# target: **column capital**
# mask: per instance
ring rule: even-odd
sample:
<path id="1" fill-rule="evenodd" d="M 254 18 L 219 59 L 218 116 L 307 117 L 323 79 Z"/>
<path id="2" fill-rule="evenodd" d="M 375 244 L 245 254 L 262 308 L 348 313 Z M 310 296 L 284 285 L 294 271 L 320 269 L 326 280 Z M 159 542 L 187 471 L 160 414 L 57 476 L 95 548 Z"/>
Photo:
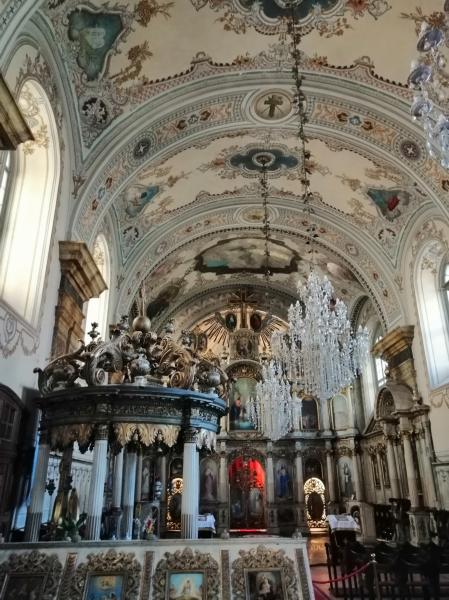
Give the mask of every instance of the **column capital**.
<path id="1" fill-rule="evenodd" d="M 193 443 L 197 444 L 198 440 L 198 430 L 194 428 L 186 428 L 183 433 L 184 439 L 184 443 Z"/>
<path id="2" fill-rule="evenodd" d="M 95 435 L 95 439 L 99 441 L 102 440 L 107 440 L 109 436 L 109 428 L 108 424 L 98 424 L 97 427 Z"/>

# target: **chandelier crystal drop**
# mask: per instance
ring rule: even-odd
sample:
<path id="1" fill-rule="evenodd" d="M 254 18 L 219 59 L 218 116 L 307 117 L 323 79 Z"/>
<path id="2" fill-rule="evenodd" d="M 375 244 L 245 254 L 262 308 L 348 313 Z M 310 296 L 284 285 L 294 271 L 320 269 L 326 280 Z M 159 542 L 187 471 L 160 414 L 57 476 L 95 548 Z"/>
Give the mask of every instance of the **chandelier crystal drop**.
<path id="1" fill-rule="evenodd" d="M 267 437 L 273 441 L 277 441 L 285 436 L 293 429 L 295 416 L 295 404 L 292 398 L 290 382 L 274 360 L 262 365 L 262 381 L 258 382 L 256 386 L 256 398 L 252 398 L 249 403 L 249 417 L 252 423 Z"/>
<path id="2" fill-rule="evenodd" d="M 421 123 L 426 137 L 426 144 L 429 155 L 438 160 L 443 168 L 449 169 L 449 72 L 448 68 L 449 24 L 449 2 L 446 0 L 443 9 L 442 18 L 437 21 L 431 21 L 423 20 L 417 46 L 419 54 L 418 60 L 413 61 L 408 79 L 408 84 L 415 92 L 414 98 L 411 108 L 412 117 Z"/>
<path id="3" fill-rule="evenodd" d="M 323 401 L 333 396 L 351 383 L 360 371 L 368 355 L 369 343 L 368 329 L 359 327 L 357 334 L 353 336 L 347 314 L 347 308 L 344 302 L 335 297 L 334 290 L 330 281 L 325 277 L 321 277 L 312 269 L 305 285 L 298 284 L 299 301 L 290 306 L 288 315 L 289 327 L 287 334 L 278 333 L 272 337 L 272 350 L 273 354 L 290 380 L 297 382 L 304 394 L 316 397 Z"/>

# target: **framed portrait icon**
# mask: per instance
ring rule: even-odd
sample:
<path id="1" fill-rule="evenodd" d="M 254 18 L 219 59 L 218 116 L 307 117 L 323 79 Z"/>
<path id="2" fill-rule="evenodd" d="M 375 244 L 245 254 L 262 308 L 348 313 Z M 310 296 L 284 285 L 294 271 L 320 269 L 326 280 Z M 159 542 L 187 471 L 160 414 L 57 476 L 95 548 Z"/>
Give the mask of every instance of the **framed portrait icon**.
<path id="1" fill-rule="evenodd" d="M 91 572 L 88 575 L 85 587 L 85 591 L 83 600 L 125 600 L 126 582 L 126 573 L 112 573 L 98 572 L 100 573 Z"/>
<path id="2" fill-rule="evenodd" d="M 205 572 L 201 570 L 184 571 L 169 571 L 167 574 L 167 581 L 166 600 L 207 600 L 207 578 Z"/>
<path id="3" fill-rule="evenodd" d="M 245 579 L 246 593 L 245 600 L 282 600 L 286 599 L 283 580 L 283 574 L 281 569 L 245 569 Z"/>
<path id="4" fill-rule="evenodd" d="M 45 574 L 36 574 L 15 572 L 7 575 L 0 591 L 0 599 L 3 600 L 42 600 L 45 587 L 46 579 L 47 578 Z"/>

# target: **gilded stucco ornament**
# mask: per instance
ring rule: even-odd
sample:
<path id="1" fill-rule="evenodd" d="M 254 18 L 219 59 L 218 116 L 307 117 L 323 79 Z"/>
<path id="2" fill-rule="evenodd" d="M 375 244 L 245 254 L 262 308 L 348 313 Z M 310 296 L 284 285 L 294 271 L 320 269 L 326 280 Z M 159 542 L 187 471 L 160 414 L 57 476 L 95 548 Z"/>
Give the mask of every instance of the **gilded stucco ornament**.
<path id="1" fill-rule="evenodd" d="M 26 580 L 25 575 L 28 576 L 42 577 L 41 583 L 35 585 L 39 585 L 38 593 L 40 599 L 45 600 L 55 598 L 59 585 L 62 572 L 62 566 L 56 554 L 52 555 L 46 554 L 33 550 L 32 552 L 19 554 L 14 553 L 9 556 L 7 561 L 0 564 L 0 590 L 6 591 L 8 578 L 13 577 L 17 578 L 21 576 Z"/>
<path id="2" fill-rule="evenodd" d="M 145 385 L 151 384 L 186 389 L 197 388 L 201 391 L 218 394 L 225 398 L 228 386 L 228 378 L 218 365 L 206 359 L 191 349 L 189 336 L 184 336 L 180 345 L 172 340 L 173 329 L 168 326 L 161 336 L 150 330 L 151 322 L 145 317 L 140 317 L 134 320 L 132 330 L 127 330 L 127 317 L 123 317 L 121 322 L 112 328 L 111 340 L 105 343 L 96 337 L 95 325 L 90 335 L 94 340 L 86 346 L 83 342 L 76 352 L 64 355 L 50 362 L 44 370 L 37 368 L 39 389 L 43 395 L 80 386 L 80 381 L 85 381 L 88 386 L 101 386 L 110 383 Z"/>
<path id="3" fill-rule="evenodd" d="M 235 600 L 244 600 L 248 597 L 246 593 L 247 582 L 246 581 L 245 571 L 253 569 L 260 571 L 264 570 L 277 569 L 281 570 L 284 587 L 284 598 L 291 600 L 297 600 L 298 597 L 297 578 L 295 573 L 294 564 L 290 558 L 286 556 L 284 550 L 279 550 L 271 549 L 261 545 L 248 551 L 242 550 L 239 551 L 239 558 L 233 561 L 232 566 L 232 587 Z"/>
<path id="4" fill-rule="evenodd" d="M 90 575 L 96 576 L 101 575 L 115 575 L 122 576 L 124 580 L 123 600 L 137 600 L 140 582 L 141 565 L 135 557 L 134 553 L 118 552 L 112 549 L 102 553 L 92 553 L 87 556 L 87 562 L 80 564 L 77 568 L 73 578 L 70 593 L 70 600 L 83 600 L 86 596 L 86 588 Z"/>
<path id="5" fill-rule="evenodd" d="M 133 440 L 136 434 L 139 440 L 143 445 L 148 446 L 155 444 L 163 444 L 171 448 L 176 443 L 181 428 L 178 426 L 144 423 L 115 423 L 113 427 L 117 443 L 124 446 Z"/>

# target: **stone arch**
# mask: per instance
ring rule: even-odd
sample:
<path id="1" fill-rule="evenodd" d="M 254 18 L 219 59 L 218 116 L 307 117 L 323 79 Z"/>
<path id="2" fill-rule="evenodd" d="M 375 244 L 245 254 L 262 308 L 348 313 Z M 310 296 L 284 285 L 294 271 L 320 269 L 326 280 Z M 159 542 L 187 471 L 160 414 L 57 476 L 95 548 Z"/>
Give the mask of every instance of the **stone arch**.
<path id="1" fill-rule="evenodd" d="M 387 380 L 387 383 L 379 392 L 376 399 L 375 408 L 375 418 L 378 420 L 392 417 L 397 411 L 409 411 L 413 409 L 414 401 L 412 390 L 407 386 L 403 384 L 396 384 Z"/>

